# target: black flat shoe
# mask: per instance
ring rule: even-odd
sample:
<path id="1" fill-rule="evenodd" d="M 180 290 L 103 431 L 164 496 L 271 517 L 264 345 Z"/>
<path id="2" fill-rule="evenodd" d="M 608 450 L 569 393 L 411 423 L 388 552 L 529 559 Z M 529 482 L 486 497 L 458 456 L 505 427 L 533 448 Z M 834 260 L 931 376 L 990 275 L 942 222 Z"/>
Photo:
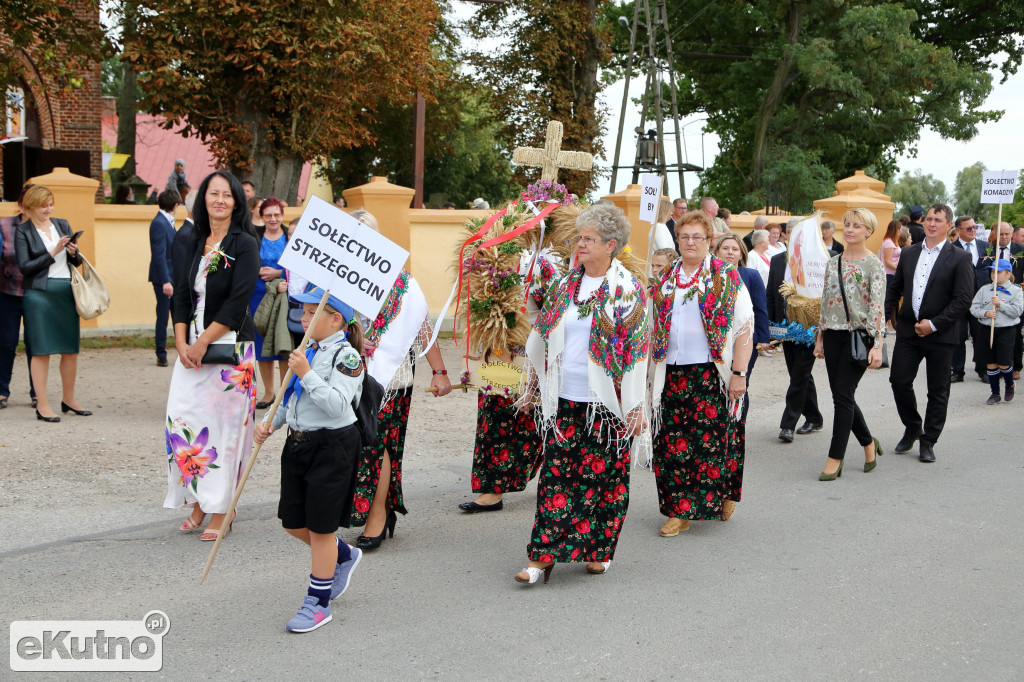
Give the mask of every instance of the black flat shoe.
<path id="1" fill-rule="evenodd" d="M 894 452 L 898 454 L 903 454 L 910 451 L 913 447 L 915 442 L 920 438 L 920 434 L 915 434 L 905 433 L 904 435 L 894 448 Z"/>
<path id="2" fill-rule="evenodd" d="M 260 401 L 256 403 L 256 409 L 266 409 L 270 407 L 273 403 L 276 397 L 276 393 L 269 401 Z"/>
<path id="3" fill-rule="evenodd" d="M 474 513 L 483 512 L 498 511 L 503 508 L 503 500 L 499 500 L 498 502 L 490 505 L 483 505 L 479 504 L 474 501 L 462 503 L 458 505 L 459 509 L 467 513 Z"/>
<path id="4" fill-rule="evenodd" d="M 36 410 L 36 415 L 37 419 L 45 422 L 52 423 L 56 423 L 61 421 L 61 418 L 58 416 L 49 417 L 45 417 L 40 414 L 38 410 Z"/>
<path id="5" fill-rule="evenodd" d="M 778 439 L 784 442 L 788 443 L 792 443 L 794 439 L 794 433 L 793 429 L 784 429 L 786 428 L 780 430 L 778 437 Z"/>
<path id="6" fill-rule="evenodd" d="M 955 374 L 955 373 L 951 375 L 950 382 L 953 383 L 962 383 L 964 380 L 964 374 Z"/>
<path id="7" fill-rule="evenodd" d="M 7 408 L 8 404 L 8 397 L 3 397 L 1 398 L 0 399 L 0 409 L 2 409 Z"/>
<path id="8" fill-rule="evenodd" d="M 936 460 L 931 444 L 923 442 L 921 442 L 919 448 L 920 452 L 919 455 L 919 461 L 926 463 L 934 463 Z"/>
<path id="9" fill-rule="evenodd" d="M 71 412 L 79 416 L 90 416 L 94 413 L 88 410 L 78 410 L 68 405 L 62 401 L 61 406 L 62 413 L 66 413 Z"/>
<path id="10" fill-rule="evenodd" d="M 159 367 L 167 367 L 168 365 L 168 360 L 165 358 L 157 358 L 156 365 Z"/>
<path id="11" fill-rule="evenodd" d="M 814 423 L 809 420 L 805 420 L 804 424 L 796 430 L 795 434 L 801 435 L 805 435 L 810 433 L 816 431 L 822 430 L 824 424 L 820 423 Z"/>

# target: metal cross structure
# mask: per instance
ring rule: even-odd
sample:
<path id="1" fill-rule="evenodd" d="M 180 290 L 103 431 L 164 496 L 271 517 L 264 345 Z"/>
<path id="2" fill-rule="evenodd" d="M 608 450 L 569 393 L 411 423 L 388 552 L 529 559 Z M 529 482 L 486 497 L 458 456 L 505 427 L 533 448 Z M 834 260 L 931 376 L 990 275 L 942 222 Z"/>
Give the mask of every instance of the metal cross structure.
<path id="1" fill-rule="evenodd" d="M 665 0 L 635 0 L 634 14 L 631 26 L 629 54 L 627 60 L 625 81 L 609 191 L 614 193 L 618 170 L 632 168 L 632 184 L 638 183 L 641 170 L 648 170 L 666 177 L 666 193 L 668 189 L 668 172 L 678 173 L 679 196 L 686 198 L 684 171 L 700 171 L 704 168 L 685 162 L 680 128 L 674 60 Z M 620 152 L 623 141 L 625 118 L 630 86 L 634 73 L 634 54 L 639 63 L 646 62 L 646 81 L 642 104 L 640 125 L 635 129 L 638 136 L 636 153 L 632 166 L 620 166 Z M 666 70 L 668 74 L 672 121 L 677 163 L 667 164 L 665 155 L 664 104 L 662 97 L 663 74 Z M 653 107 L 654 136 L 647 139 L 643 137 Z M 644 28 L 648 43 L 641 46 L 637 55 L 638 28 Z M 651 142 L 655 143 L 656 150 L 652 150 Z"/>
<path id="2" fill-rule="evenodd" d="M 574 151 L 561 151 L 561 145 L 563 134 L 563 124 L 558 121 L 548 121 L 544 149 L 525 147 L 515 148 L 511 162 L 521 165 L 542 168 L 541 179 L 556 182 L 559 168 L 581 171 L 589 171 L 593 164 L 593 157 L 590 153 Z"/>

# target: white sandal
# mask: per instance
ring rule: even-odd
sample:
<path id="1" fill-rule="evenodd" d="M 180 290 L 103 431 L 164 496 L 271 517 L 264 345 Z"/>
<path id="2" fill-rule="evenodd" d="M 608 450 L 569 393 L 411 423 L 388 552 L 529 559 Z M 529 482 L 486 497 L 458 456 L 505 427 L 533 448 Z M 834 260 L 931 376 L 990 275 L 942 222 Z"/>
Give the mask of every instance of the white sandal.
<path id="1" fill-rule="evenodd" d="M 528 567 L 524 569 L 515 576 L 515 580 L 520 583 L 531 584 L 537 583 L 543 573 L 544 577 L 544 583 L 547 584 L 549 580 L 551 572 L 555 564 L 554 563 L 542 568 L 532 567 Z"/>

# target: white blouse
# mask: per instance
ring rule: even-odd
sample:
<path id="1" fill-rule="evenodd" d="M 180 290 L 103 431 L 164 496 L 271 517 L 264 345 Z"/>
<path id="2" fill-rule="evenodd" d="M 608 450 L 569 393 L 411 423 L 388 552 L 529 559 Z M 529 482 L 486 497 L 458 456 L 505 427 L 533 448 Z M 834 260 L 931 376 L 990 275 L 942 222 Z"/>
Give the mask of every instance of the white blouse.
<path id="1" fill-rule="evenodd" d="M 590 333 L 593 319 L 593 312 L 580 320 L 578 307 L 574 302 L 566 310 L 564 314 L 565 336 L 562 365 L 562 375 L 559 397 L 578 402 L 589 402 L 593 401 L 588 378 Z M 604 281 L 605 277 L 590 277 L 583 274 L 578 298 L 585 301 L 589 295 L 598 289 Z"/>
<path id="2" fill-rule="evenodd" d="M 699 306 L 699 297 L 696 291 L 689 300 L 684 300 L 684 290 L 677 290 L 674 297 L 666 361 L 670 365 L 686 365 L 706 363 L 711 360 L 710 352 Z"/>
<path id="3" fill-rule="evenodd" d="M 54 262 L 49 266 L 48 273 L 48 278 L 53 279 L 70 279 L 71 275 L 69 269 L 66 249 L 61 249 L 54 258 Z M 50 222 L 48 230 L 44 231 L 36 228 L 48 252 L 52 252 L 59 242 L 61 235 L 54 225 Z"/>

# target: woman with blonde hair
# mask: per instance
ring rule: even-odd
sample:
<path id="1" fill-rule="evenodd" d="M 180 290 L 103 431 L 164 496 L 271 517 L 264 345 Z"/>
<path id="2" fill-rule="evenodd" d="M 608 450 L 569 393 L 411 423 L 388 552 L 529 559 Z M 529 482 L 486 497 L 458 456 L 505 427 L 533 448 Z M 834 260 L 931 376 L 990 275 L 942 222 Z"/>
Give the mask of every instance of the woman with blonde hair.
<path id="1" fill-rule="evenodd" d="M 874 214 L 863 208 L 855 208 L 843 215 L 844 252 L 830 259 L 826 267 L 824 288 L 814 354 L 817 358 L 824 358 L 834 403 L 833 433 L 827 461 L 819 481 L 833 481 L 842 475 L 845 452 L 851 431 L 864 450 L 865 458 L 864 472 L 871 472 L 877 465 L 877 457 L 883 454 L 878 440 L 872 436 L 855 398 L 856 390 L 865 370 L 879 367 L 882 361 L 883 315 L 886 287 L 885 273 L 881 261 L 867 249 L 866 242 L 876 229 L 877 223 Z M 854 340 L 865 342 L 870 349 L 865 362 L 852 355 Z"/>
<path id="2" fill-rule="evenodd" d="M 50 406 L 47 393 L 50 355 L 61 354 L 60 369 L 62 392 L 61 412 L 89 416 L 92 412 L 82 409 L 74 394 L 78 364 L 79 342 L 79 317 L 71 287 L 71 268 L 81 264 L 82 260 L 77 247 L 77 237 L 66 220 L 50 217 L 54 207 L 54 195 L 46 186 L 36 185 L 26 191 L 21 202 L 27 219 L 17 227 L 15 239 L 15 250 L 19 268 L 23 277 L 23 313 L 26 336 L 31 339 L 32 356 L 30 371 L 37 398 L 36 415 L 39 420 L 52 423 L 59 422 L 60 418 Z"/>
<path id="3" fill-rule="evenodd" d="M 660 199 L 654 230 L 654 237 L 651 249 L 654 251 L 664 249 L 671 249 L 678 250 L 672 230 L 668 227 L 667 222 L 672 215 L 673 205 L 668 199 Z"/>

